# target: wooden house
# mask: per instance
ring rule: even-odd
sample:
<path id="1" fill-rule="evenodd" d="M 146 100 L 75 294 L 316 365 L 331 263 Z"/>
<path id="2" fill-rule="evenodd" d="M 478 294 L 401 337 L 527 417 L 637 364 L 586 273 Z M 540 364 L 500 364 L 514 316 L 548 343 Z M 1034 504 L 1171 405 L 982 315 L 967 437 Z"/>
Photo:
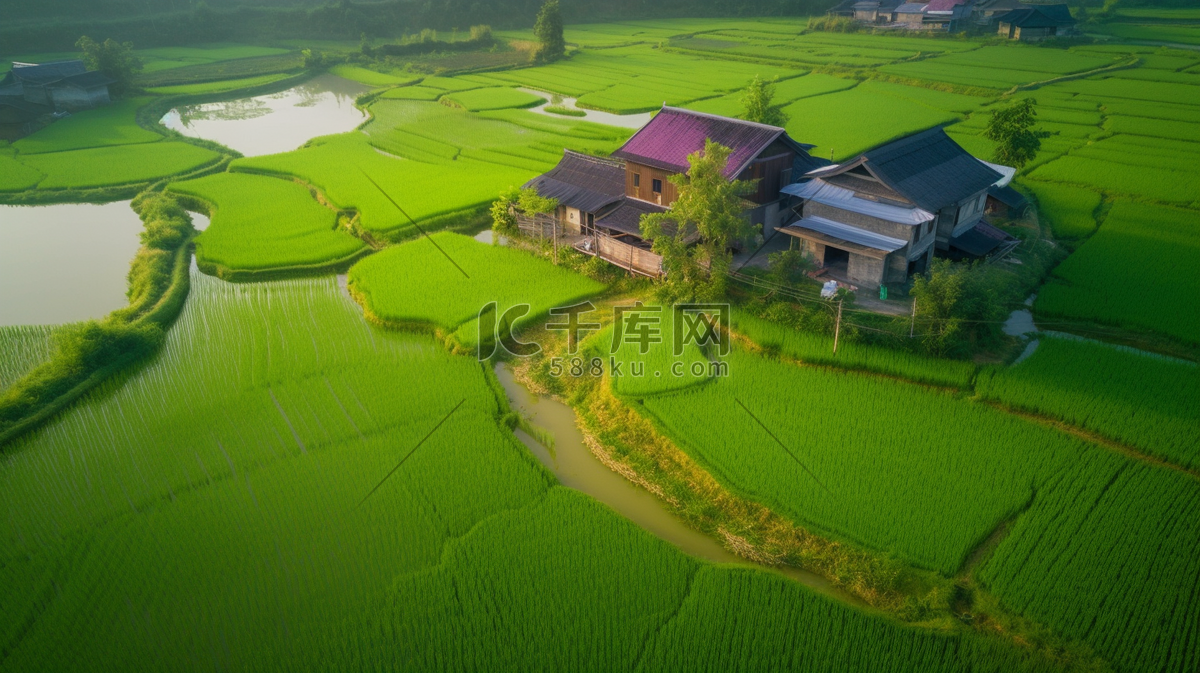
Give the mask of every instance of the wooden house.
<path id="1" fill-rule="evenodd" d="M 1025 41 L 1038 41 L 1049 38 L 1073 34 L 1076 23 L 1065 3 L 1055 5 L 1029 5 L 1008 12 L 995 18 L 998 26 L 998 33 L 1010 39 Z"/>
<path id="2" fill-rule="evenodd" d="M 765 235 L 769 235 L 792 214 L 785 208 L 788 195 L 781 191 L 795 176 L 825 164 L 807 154 L 812 146 L 796 142 L 782 128 L 665 106 L 608 159 L 599 159 L 568 151 L 555 169 L 526 183 L 541 195 L 560 200 L 558 217 L 565 232 L 586 237 L 575 246 L 636 272 L 654 276 L 661 272 L 661 259 L 650 251 L 651 244 L 641 236 L 640 221 L 644 214 L 668 211 L 679 195 L 671 178 L 689 170 L 688 155 L 702 150 L 709 139 L 732 150 L 724 173 L 728 179 L 754 181 L 756 190 L 745 197 L 751 206 L 746 213 L 752 224 L 762 226 Z"/>
<path id="3" fill-rule="evenodd" d="M 834 278 L 867 287 L 906 282 L 910 274 L 926 272 L 936 250 L 973 255 L 986 254 L 1010 238 L 982 221 L 988 189 L 1005 176 L 966 152 L 939 127 L 903 138 L 861 154 L 850 161 L 813 170 L 804 175 L 805 181 L 783 189 L 799 201 L 792 208 L 801 219 L 779 230 L 795 238 Z M 998 236 L 995 246 L 986 244 Z"/>

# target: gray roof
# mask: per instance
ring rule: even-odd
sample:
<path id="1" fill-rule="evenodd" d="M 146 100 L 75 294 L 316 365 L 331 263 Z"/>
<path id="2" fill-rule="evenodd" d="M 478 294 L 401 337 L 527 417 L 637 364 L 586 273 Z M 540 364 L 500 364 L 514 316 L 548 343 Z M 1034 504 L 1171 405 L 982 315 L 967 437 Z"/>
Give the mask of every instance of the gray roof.
<path id="1" fill-rule="evenodd" d="M 642 214 L 667 212 L 668 208 L 636 199 L 622 197 L 621 203 L 616 209 L 596 220 L 596 225 L 641 237 L 640 220 Z"/>
<path id="2" fill-rule="evenodd" d="M 68 85 L 84 89 L 90 89 L 109 85 L 115 83 L 116 80 L 100 71 L 90 71 L 66 77 L 55 84 L 62 86 Z"/>
<path id="3" fill-rule="evenodd" d="M 951 247 L 974 256 L 982 257 L 1004 244 L 1017 240 L 1005 232 L 980 220 L 976 225 L 960 235 L 952 238 L 949 243 Z"/>
<path id="4" fill-rule="evenodd" d="M 923 12 L 927 4 L 928 3 L 905 3 L 900 5 L 895 9 L 896 13 L 919 13 Z"/>
<path id="5" fill-rule="evenodd" d="M 88 72 L 82 60 L 69 60 L 42 64 L 30 64 L 14 62 L 11 73 L 18 79 L 35 84 L 49 84 L 74 75 L 81 75 Z"/>
<path id="6" fill-rule="evenodd" d="M 861 166 L 884 185 L 923 209 L 934 212 L 986 189 L 1004 176 L 986 166 L 956 143 L 938 126 L 870 150 L 849 162 L 809 172 L 809 177 L 831 177 Z"/>
<path id="7" fill-rule="evenodd" d="M 1056 5 L 1038 5 L 1026 6 L 996 17 L 997 22 L 1007 23 L 1024 28 L 1070 26 L 1076 23 L 1067 6 L 1063 4 Z"/>
<path id="8" fill-rule="evenodd" d="M 1028 203 L 1025 197 L 1011 186 L 998 187 L 994 185 L 987 190 L 990 197 L 1011 208 L 1019 208 L 1023 207 Z"/>
<path id="9" fill-rule="evenodd" d="M 523 187 L 536 189 L 541 196 L 558 200 L 560 204 L 586 212 L 593 213 L 623 198 L 625 189 L 625 170 L 623 161 L 599 158 L 565 149 L 563 157 L 554 169 L 527 182 Z"/>
<path id="10" fill-rule="evenodd" d="M 888 253 L 893 252 L 905 246 L 907 241 L 886 236 L 858 227 L 815 216 L 808 216 L 789 226 L 818 232 L 827 236 Z"/>

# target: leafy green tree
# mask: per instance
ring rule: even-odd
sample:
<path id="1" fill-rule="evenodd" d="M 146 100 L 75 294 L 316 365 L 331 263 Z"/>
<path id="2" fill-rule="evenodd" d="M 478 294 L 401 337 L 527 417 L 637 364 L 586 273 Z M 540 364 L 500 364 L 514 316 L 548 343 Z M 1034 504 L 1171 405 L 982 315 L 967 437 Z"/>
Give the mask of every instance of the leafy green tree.
<path id="1" fill-rule="evenodd" d="M 989 139 L 998 143 L 994 155 L 994 160 L 998 163 L 1021 168 L 1035 157 L 1041 146 L 1041 139 L 1049 135 L 1045 132 L 1034 130 L 1036 122 L 1036 100 L 1029 97 L 1008 106 L 993 110 L 984 135 Z"/>
<path id="2" fill-rule="evenodd" d="M 810 255 L 801 250 L 782 250 L 768 255 L 768 262 L 769 280 L 778 285 L 789 286 L 800 282 L 807 272 L 815 268 L 815 264 Z"/>
<path id="3" fill-rule="evenodd" d="M 136 77 L 141 71 L 143 67 L 142 61 L 133 54 L 133 44 L 129 42 L 119 43 L 111 39 L 106 39 L 103 43 L 99 43 L 87 36 L 82 36 L 75 45 L 83 52 L 83 60 L 88 69 L 100 71 L 117 81 L 109 87 L 113 94 L 121 95 L 130 90 Z"/>
<path id="4" fill-rule="evenodd" d="M 515 187 L 511 187 L 501 193 L 490 209 L 492 220 L 492 230 L 497 234 L 508 236 L 515 236 L 518 231 L 515 211 L 520 197 L 520 190 Z"/>
<path id="5" fill-rule="evenodd" d="M 535 53 L 535 58 L 538 62 L 547 63 L 560 59 L 565 53 L 565 43 L 563 23 L 558 0 L 546 0 L 539 12 L 535 23 L 534 32 L 540 44 Z"/>
<path id="6" fill-rule="evenodd" d="M 952 351 L 961 337 L 962 321 L 957 315 L 958 305 L 963 296 L 965 278 L 961 268 L 956 268 L 948 259 L 934 259 L 927 275 L 917 276 L 909 293 L 916 303 L 916 317 L 927 321 L 924 345 L 929 352 L 938 355 L 944 355 Z"/>
<path id="7" fill-rule="evenodd" d="M 747 89 L 742 99 L 743 109 L 741 118 L 745 120 L 780 127 L 785 126 L 789 120 L 788 115 L 782 111 L 782 106 L 774 104 L 775 86 L 774 82 L 764 82 L 761 77 L 756 76 Z"/>
<path id="8" fill-rule="evenodd" d="M 742 196 L 753 189 L 752 183 L 738 180 L 729 181 L 723 173 L 732 150 L 708 139 L 703 150 L 689 155 L 689 169 L 686 175 L 674 175 L 669 178 L 678 189 L 678 198 L 667 212 L 642 215 L 640 226 L 642 236 L 651 241 L 653 251 L 662 256 L 666 278 L 657 291 L 663 302 L 714 301 L 725 295 L 727 276 L 732 260 L 730 245 L 747 241 L 754 233 L 744 214 L 745 204 Z"/>

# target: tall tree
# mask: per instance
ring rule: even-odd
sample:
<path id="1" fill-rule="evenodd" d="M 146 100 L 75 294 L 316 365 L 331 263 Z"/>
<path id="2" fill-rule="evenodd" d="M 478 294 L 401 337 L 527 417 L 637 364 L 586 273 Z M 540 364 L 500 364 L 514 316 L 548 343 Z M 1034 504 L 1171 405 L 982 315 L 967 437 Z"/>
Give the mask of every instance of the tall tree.
<path id="1" fill-rule="evenodd" d="M 781 127 L 785 126 L 789 119 L 788 115 L 782 111 L 782 106 L 774 104 L 775 86 L 774 82 L 764 82 L 761 77 L 756 76 L 747 89 L 742 99 L 743 109 L 741 119 Z"/>
<path id="2" fill-rule="evenodd" d="M 82 36 L 75 45 L 83 51 L 83 61 L 90 70 L 98 70 L 117 81 L 110 87 L 114 94 L 120 95 L 132 88 L 135 77 L 141 72 L 143 65 L 141 60 L 133 54 L 133 44 L 129 42 L 119 43 L 109 38 L 100 44 L 87 36 Z"/>
<path id="3" fill-rule="evenodd" d="M 539 12 L 535 24 L 534 31 L 539 43 L 535 56 L 536 60 L 543 63 L 557 60 L 565 54 L 565 43 L 563 23 L 558 0 L 546 0 Z"/>
<path id="4" fill-rule="evenodd" d="M 748 241 L 754 232 L 744 214 L 745 202 L 741 197 L 753 189 L 751 182 L 727 179 L 723 173 L 732 149 L 706 139 L 704 150 L 689 155 L 689 169 L 686 175 L 678 174 L 668 178 L 678 189 L 678 197 L 669 211 L 643 215 L 640 224 L 642 236 L 651 241 L 653 251 L 662 256 L 666 278 L 659 288 L 659 298 L 665 302 L 713 301 L 724 297 L 728 271 L 732 262 L 731 245 Z"/>
<path id="5" fill-rule="evenodd" d="M 1029 97 L 1008 106 L 993 110 L 984 135 L 989 139 L 998 143 L 993 158 L 998 163 L 1021 168 L 1035 157 L 1041 146 L 1041 138 L 1046 137 L 1047 133 L 1033 129 L 1036 122 L 1036 100 Z"/>

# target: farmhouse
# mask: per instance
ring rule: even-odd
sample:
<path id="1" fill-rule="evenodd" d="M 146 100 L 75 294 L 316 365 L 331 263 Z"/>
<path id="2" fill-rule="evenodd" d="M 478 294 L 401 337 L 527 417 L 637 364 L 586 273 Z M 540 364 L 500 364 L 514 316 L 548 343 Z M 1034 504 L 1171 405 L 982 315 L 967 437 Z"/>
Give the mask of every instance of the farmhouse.
<path id="1" fill-rule="evenodd" d="M 998 26 L 998 33 L 1010 39 L 1026 41 L 1036 41 L 1052 37 L 1067 35 L 1074 31 L 1075 23 L 1066 4 L 1055 5 L 1028 5 L 1010 11 L 995 18 Z"/>
<path id="2" fill-rule="evenodd" d="M 864 153 L 847 162 L 806 172 L 803 182 L 785 187 L 782 191 L 800 200 L 792 209 L 800 219 L 778 230 L 796 239 L 832 277 L 872 288 L 887 283 L 905 283 L 911 274 L 926 272 L 936 250 L 976 256 L 987 254 L 1012 238 L 982 220 L 989 190 L 1007 176 L 967 153 L 939 127 L 903 138 Z"/>
<path id="3" fill-rule="evenodd" d="M 110 103 L 109 85 L 116 81 L 97 71 L 88 71 L 81 60 L 72 60 L 41 64 L 14 62 L 11 69 L 0 82 L 0 95 L 7 97 L 19 97 L 28 103 L 44 107 L 49 110 L 69 111 L 92 108 Z"/>
<path id="4" fill-rule="evenodd" d="M 928 2 L 900 2 L 884 0 L 848 0 L 828 11 L 832 15 L 850 17 L 861 23 L 899 29 L 918 30 L 957 31 L 964 27 L 973 10 L 973 0 L 932 0 Z"/>
<path id="5" fill-rule="evenodd" d="M 789 196 L 781 190 L 797 176 L 825 164 L 807 153 L 812 146 L 793 141 L 783 128 L 665 106 L 658 114 L 612 155 L 613 159 L 599 159 L 568 151 L 553 170 L 525 184 L 543 196 L 557 198 L 560 205 L 555 217 L 565 233 L 584 237 L 576 247 L 634 271 L 653 276 L 660 274 L 661 259 L 650 251 L 650 243 L 641 237 L 640 222 L 642 214 L 667 211 L 679 195 L 671 177 L 688 171 L 688 154 L 702 150 L 708 138 L 732 150 L 725 171 L 725 178 L 755 181 L 755 191 L 746 197 L 750 222 L 769 234 L 792 215 L 784 206 Z"/>

